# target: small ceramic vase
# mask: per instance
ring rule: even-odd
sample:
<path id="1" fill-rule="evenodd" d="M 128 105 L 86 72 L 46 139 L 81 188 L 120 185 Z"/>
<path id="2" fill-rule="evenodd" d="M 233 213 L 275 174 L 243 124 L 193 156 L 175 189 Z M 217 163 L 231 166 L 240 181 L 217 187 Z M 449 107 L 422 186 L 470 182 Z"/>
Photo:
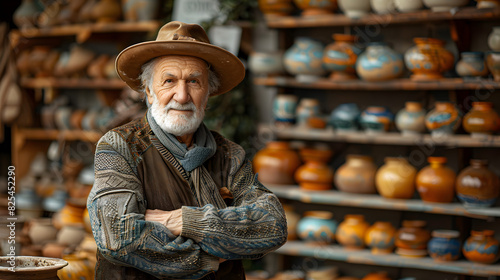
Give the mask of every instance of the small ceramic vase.
<path id="1" fill-rule="evenodd" d="M 421 134 L 425 131 L 425 120 L 426 112 L 421 103 L 417 102 L 410 102 L 405 102 L 405 108 L 401 109 L 396 115 L 395 120 L 395 124 L 398 130 L 400 130 L 403 136 L 415 136 Z"/>
<path id="2" fill-rule="evenodd" d="M 285 70 L 289 73 L 296 76 L 297 80 L 304 82 L 311 82 L 315 81 L 326 73 L 322 65 L 322 60 L 324 47 L 322 43 L 318 41 L 305 37 L 296 37 L 293 45 L 284 52 L 284 62 Z"/>
<path id="3" fill-rule="evenodd" d="M 89 77 L 96 79 L 104 79 L 106 78 L 105 67 L 107 63 L 110 58 L 109 55 L 105 54 L 100 54 L 95 60 L 90 63 L 87 69 L 87 73 Z"/>
<path id="4" fill-rule="evenodd" d="M 477 5 L 475 6 L 479 9 L 488 8 L 493 8 L 500 7 L 500 0 L 475 0 L 477 1 Z"/>
<path id="5" fill-rule="evenodd" d="M 93 6 L 92 11 L 92 18 L 99 23 L 107 23 L 119 21 L 121 17 L 122 13 L 122 8 L 120 2 L 117 0 L 100 0 Z"/>
<path id="6" fill-rule="evenodd" d="M 500 51 L 498 52 L 488 52 L 486 56 L 486 62 L 488 69 L 492 75 L 495 82 L 500 82 Z"/>
<path id="7" fill-rule="evenodd" d="M 273 112 L 274 118 L 276 123 L 283 124 L 294 124 L 296 120 L 296 111 L 298 99 L 295 95 L 279 94 L 275 99 L 273 103 Z"/>
<path id="8" fill-rule="evenodd" d="M 325 47 L 323 57 L 323 66 L 326 70 L 331 72 L 329 79 L 336 81 L 341 81 L 357 79 L 355 67 L 358 56 L 361 54 L 362 50 L 355 45 L 358 36 L 343 34 L 332 34 L 334 42 Z"/>
<path id="9" fill-rule="evenodd" d="M 462 7 L 468 4 L 470 0 L 423 0 L 424 5 L 429 8 L 434 12 L 446 12 L 457 8 Z"/>
<path id="10" fill-rule="evenodd" d="M 484 56 L 482 52 L 462 52 L 462 59 L 457 62 L 455 69 L 458 75 L 465 78 L 484 77 L 488 75 L 489 73 Z"/>
<path id="11" fill-rule="evenodd" d="M 125 21 L 134 22 L 149 21 L 157 19 L 161 1 L 157 0 L 121 0 L 122 11 Z"/>
<path id="12" fill-rule="evenodd" d="M 405 220 L 402 222 L 402 226 L 396 233 L 396 240 L 395 244 L 397 248 L 396 253 L 400 255 L 411 257 L 422 257 L 427 255 L 427 245 L 431 237 L 430 231 L 426 229 L 427 222 L 422 220 Z"/>
<path id="13" fill-rule="evenodd" d="M 359 77 L 370 82 L 385 81 L 395 79 L 401 76 L 404 70 L 403 56 L 389 47 L 385 42 L 374 42 L 369 44 L 364 52 L 360 54 L 356 62 L 356 71 Z"/>
<path id="14" fill-rule="evenodd" d="M 373 11 L 374 11 L 378 14 L 391 14 L 396 12 L 396 8 L 395 5 L 394 0 L 370 0 L 371 7 Z"/>
<path id="15" fill-rule="evenodd" d="M 373 272 L 369 273 L 362 278 L 361 280 L 392 280 L 389 276 L 388 272 L 384 271 L 376 271 L 378 272 Z"/>
<path id="16" fill-rule="evenodd" d="M 365 247 L 365 235 L 367 231 L 370 226 L 365 220 L 363 215 L 359 215 L 349 214 L 350 215 L 345 215 L 344 219 L 339 225 L 336 234 L 336 239 L 338 243 L 345 247 L 349 249 L 361 249 Z"/>
<path id="17" fill-rule="evenodd" d="M 84 72 L 86 75 L 86 70 L 95 57 L 95 55 L 93 51 L 83 47 L 79 45 L 73 45 L 67 58 L 64 53 L 61 56 L 59 61 L 54 70 L 54 75 L 59 77 L 78 76 L 84 76 Z"/>
<path id="18" fill-rule="evenodd" d="M 375 180 L 375 175 L 378 167 L 373 163 L 373 158 L 369 156 L 351 154 L 346 156 L 346 162 L 335 171 L 334 182 L 337 189 L 344 192 L 352 193 L 371 194 L 376 193 Z"/>
<path id="19" fill-rule="evenodd" d="M 477 208 L 490 207 L 496 202 L 500 192 L 500 179 L 495 173 L 488 168 L 488 161 L 484 160 L 472 159 L 469 166 L 460 171 L 456 180 L 456 191 L 458 199 L 463 203 L 465 207 Z"/>
<path id="20" fill-rule="evenodd" d="M 492 134 L 496 133 L 500 128 L 500 117 L 497 112 L 493 111 L 493 102 L 473 102 L 471 110 L 464 116 L 462 125 L 465 131 L 471 134 L 472 137 L 481 138 L 487 137 Z"/>
<path id="21" fill-rule="evenodd" d="M 50 218 L 37 218 L 39 219 L 34 219 L 30 221 L 29 231 L 28 235 L 32 243 L 32 244 L 39 245 L 43 244 L 49 241 L 55 241 L 57 237 L 57 229 L 53 226 Z"/>
<path id="22" fill-rule="evenodd" d="M 265 76 L 271 76 L 281 74 L 285 71 L 283 63 L 283 52 L 251 52 L 249 56 L 248 65 L 251 72 L 256 75 Z"/>
<path id="23" fill-rule="evenodd" d="M 13 12 L 12 18 L 17 27 L 21 29 L 26 28 L 35 28 L 36 26 L 38 16 L 43 12 L 43 6 L 36 0 L 22 0 L 21 5 Z"/>
<path id="24" fill-rule="evenodd" d="M 258 3 L 259 9 L 264 15 L 269 16 L 284 16 L 288 15 L 294 10 L 293 1 L 291 0 L 258 0 Z"/>
<path id="25" fill-rule="evenodd" d="M 364 16 L 368 15 L 371 10 L 370 0 L 357 0 L 353 1 L 349 0 L 338 0 L 339 2 L 339 7 L 344 13 L 347 17 L 352 18 L 360 18 Z"/>
<path id="26" fill-rule="evenodd" d="M 455 185 L 456 173 L 450 168 L 444 165 L 448 160 L 444 157 L 428 157 L 428 161 L 430 165 L 423 168 L 417 173 L 416 180 L 416 188 L 422 200 L 428 202 L 433 202 L 448 203 L 452 202 L 455 195 Z"/>
<path id="27" fill-rule="evenodd" d="M 493 27 L 491 32 L 488 37 L 488 45 L 492 51 L 500 51 L 500 26 L 497 26 Z"/>
<path id="28" fill-rule="evenodd" d="M 417 81 L 425 81 L 442 79 L 444 73 L 453 68 L 454 64 L 454 56 L 451 52 L 444 48 L 445 42 L 441 40 L 432 38 L 413 38 L 416 45 L 405 52 L 404 59 L 407 68 L 413 73 L 410 78 Z"/>
<path id="29" fill-rule="evenodd" d="M 68 262 L 68 266 L 65 267 L 57 272 L 58 277 L 62 280 L 77 279 L 94 279 L 94 268 L 90 264 L 89 260 L 77 254 L 70 254 L 65 256 L 64 254 L 63 259 Z"/>
<path id="30" fill-rule="evenodd" d="M 328 190 L 332 188 L 334 173 L 332 168 L 327 165 L 333 154 L 332 150 L 315 148 L 302 148 L 300 151 L 300 156 L 305 163 L 298 168 L 295 173 L 295 179 L 301 188 L 307 190 Z"/>
<path id="31" fill-rule="evenodd" d="M 377 133 L 388 132 L 391 128 L 393 124 L 394 120 L 394 115 L 386 107 L 378 106 L 368 106 L 362 113 L 360 117 L 360 124 L 364 131 L 368 133 Z"/>
<path id="32" fill-rule="evenodd" d="M 265 148 L 258 151 L 254 157 L 253 162 L 254 173 L 258 174 L 259 181 L 263 183 L 274 184 L 294 184 L 294 173 L 301 163 L 298 153 L 295 150 L 291 149 L 288 142 L 278 141 L 272 141 L 267 144 Z"/>
<path id="33" fill-rule="evenodd" d="M 58 231 L 57 236 L 57 241 L 59 244 L 63 244 L 76 246 L 79 245 L 85 236 L 85 230 L 83 226 L 83 224 L 75 224 L 73 225 L 65 225 Z"/>
<path id="34" fill-rule="evenodd" d="M 71 129 L 70 118 L 73 109 L 71 107 L 67 106 L 60 106 L 62 107 L 58 107 L 55 111 L 54 119 L 56 126 L 57 130 L 67 130 Z"/>
<path id="35" fill-rule="evenodd" d="M 432 237 L 427 246 L 428 254 L 434 259 L 440 261 L 453 261 L 457 260 L 460 256 L 461 248 L 461 243 L 459 239 L 460 233 L 454 230 L 434 230 L 431 234 Z"/>
<path id="36" fill-rule="evenodd" d="M 430 131 L 432 136 L 444 136 L 453 134 L 457 130 L 460 125 L 461 121 L 461 113 L 457 107 L 453 103 L 449 102 L 436 102 L 435 106 L 432 110 L 427 113 L 425 121 L 426 128 Z"/>
<path id="37" fill-rule="evenodd" d="M 389 157 L 385 157 L 385 164 L 378 169 L 375 178 L 375 182 L 378 193 L 382 196 L 388 198 L 408 199 L 413 197 L 415 190 L 415 179 L 417 171 L 405 158 Z"/>
<path id="38" fill-rule="evenodd" d="M 499 250 L 500 246 L 499 241 L 495 239 L 493 230 L 485 230 L 481 231 L 471 231 L 471 235 L 465 241 L 462 250 L 464 257 L 468 260 L 472 262 L 486 264 L 492 264 L 496 262 L 499 258 L 500 254 Z"/>
<path id="39" fill-rule="evenodd" d="M 326 211 L 307 211 L 299 221 L 297 225 L 297 231 L 300 238 L 305 241 L 310 242 L 325 244 L 332 243 L 335 239 L 335 235 L 338 225 L 337 221 L 333 220 L 333 213 Z"/>
<path id="40" fill-rule="evenodd" d="M 0 279 L 5 280 L 16 280 L 20 279 L 39 280 L 60 280 L 57 275 L 58 270 L 68 265 L 68 262 L 64 260 L 56 258 L 50 258 L 39 256 L 15 256 L 16 266 L 15 274 L 10 269 L 12 268 L 7 264 L 10 260 L 11 256 L 2 256 L 0 259 L 1 266 L 0 267 Z"/>
<path id="41" fill-rule="evenodd" d="M 44 210 L 50 212 L 57 212 L 62 209 L 65 205 L 68 197 L 68 193 L 64 190 L 55 190 L 52 195 L 43 199 L 43 201 L 42 205 Z"/>
<path id="42" fill-rule="evenodd" d="M 81 109 L 77 109 L 75 110 L 74 110 L 70 118 L 71 129 L 81 130 L 82 128 L 82 121 L 88 111 Z"/>
<path id="43" fill-rule="evenodd" d="M 422 0 L 394 0 L 394 4 L 395 4 L 397 10 L 404 13 L 408 12 L 412 12 L 417 11 L 423 9 L 424 5 Z"/>
<path id="44" fill-rule="evenodd" d="M 361 113 L 358 107 L 355 103 L 345 103 L 340 105 L 333 110 L 330 115 L 330 124 L 337 130 L 335 131 L 341 133 L 344 132 L 350 132 L 358 130 L 358 120 Z"/>
<path id="45" fill-rule="evenodd" d="M 368 247 L 370 247 L 372 254 L 386 254 L 390 253 L 394 250 L 395 244 L 395 238 L 396 230 L 390 222 L 382 221 L 378 221 L 368 228 L 365 237 L 365 242 Z"/>
<path id="46" fill-rule="evenodd" d="M 287 230 L 288 234 L 287 236 L 287 240 L 296 240 L 298 237 L 297 231 L 297 227 L 298 223 L 301 218 L 299 214 L 298 213 L 294 211 L 294 209 L 291 205 L 283 204 L 284 209 L 287 222 Z"/>
<path id="47" fill-rule="evenodd" d="M 297 125 L 300 126 L 307 126 L 308 122 L 308 119 L 312 117 L 316 117 L 320 116 L 320 105 L 318 100 L 317 99 L 309 98 L 302 98 L 299 102 L 298 107 L 297 105 L 296 111 Z"/>
<path id="48" fill-rule="evenodd" d="M 324 15 L 333 14 L 337 8 L 337 0 L 325 0 L 321 1 L 309 0 L 294 0 L 294 2 L 298 8 L 302 10 L 301 16 L 311 16 Z"/>

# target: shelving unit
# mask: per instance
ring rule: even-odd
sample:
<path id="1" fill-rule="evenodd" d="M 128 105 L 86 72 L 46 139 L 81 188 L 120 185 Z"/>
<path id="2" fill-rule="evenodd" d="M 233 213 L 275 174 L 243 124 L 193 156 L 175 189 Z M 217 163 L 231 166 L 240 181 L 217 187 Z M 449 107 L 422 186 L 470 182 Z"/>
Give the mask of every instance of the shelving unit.
<path id="1" fill-rule="evenodd" d="M 126 84 L 122 80 L 114 79 L 93 79 L 83 78 L 79 79 L 61 78 L 55 78 L 50 77 L 46 78 L 22 78 L 20 82 L 21 86 L 27 88 L 35 89 L 44 88 L 64 88 L 69 89 L 73 88 L 84 89 L 106 89 L 119 90 L 125 88 Z"/>

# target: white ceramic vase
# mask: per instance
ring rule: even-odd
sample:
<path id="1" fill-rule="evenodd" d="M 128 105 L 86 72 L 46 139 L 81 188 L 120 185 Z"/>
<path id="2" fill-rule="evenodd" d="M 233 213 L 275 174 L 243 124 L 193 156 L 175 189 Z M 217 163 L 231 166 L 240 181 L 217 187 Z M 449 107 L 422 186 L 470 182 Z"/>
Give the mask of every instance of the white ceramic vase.
<path id="1" fill-rule="evenodd" d="M 348 18 L 360 18 L 368 14 L 371 10 L 370 0 L 339 0 L 338 4 L 340 8 Z"/>
<path id="2" fill-rule="evenodd" d="M 374 11 L 378 14 L 388 14 L 396 12 L 396 8 L 395 5 L 394 0 L 370 0 L 371 7 L 373 11 Z"/>
<path id="3" fill-rule="evenodd" d="M 491 49 L 495 51 L 500 51 L 500 26 L 495 26 L 490 34 L 489 33 L 488 40 L 488 45 L 490 48 Z"/>
<path id="4" fill-rule="evenodd" d="M 249 58 L 248 65 L 253 74 L 265 76 L 268 75 L 274 75 L 284 73 L 285 69 L 283 63 L 283 52 L 251 52 Z"/>
<path id="5" fill-rule="evenodd" d="M 410 12 L 417 11 L 423 8 L 423 4 L 422 0 L 394 0 L 394 3 L 397 10 L 401 12 Z"/>
<path id="6" fill-rule="evenodd" d="M 455 8 L 461 7 L 467 5 L 469 2 L 469 0 L 423 0 L 424 5 L 429 8 L 434 12 L 442 12 L 449 11 Z"/>

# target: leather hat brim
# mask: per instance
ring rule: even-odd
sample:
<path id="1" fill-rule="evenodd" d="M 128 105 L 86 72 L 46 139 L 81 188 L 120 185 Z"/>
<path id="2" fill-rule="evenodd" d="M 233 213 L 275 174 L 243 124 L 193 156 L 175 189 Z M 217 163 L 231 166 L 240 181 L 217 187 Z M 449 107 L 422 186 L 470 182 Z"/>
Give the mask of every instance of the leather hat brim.
<path id="1" fill-rule="evenodd" d="M 211 96 L 219 95 L 228 92 L 240 83 L 245 78 L 245 68 L 242 62 L 234 55 L 228 51 L 220 47 L 206 43 L 193 41 L 180 41 L 151 41 L 135 44 L 123 50 L 117 57 L 115 63 L 116 70 L 120 78 L 132 89 L 140 92 L 142 89 L 142 84 L 138 77 L 142 71 L 141 67 L 150 60 L 157 57 L 168 55 L 183 55 L 195 57 L 205 60 L 217 75 L 220 81 L 220 85 L 217 91 L 213 92 Z"/>

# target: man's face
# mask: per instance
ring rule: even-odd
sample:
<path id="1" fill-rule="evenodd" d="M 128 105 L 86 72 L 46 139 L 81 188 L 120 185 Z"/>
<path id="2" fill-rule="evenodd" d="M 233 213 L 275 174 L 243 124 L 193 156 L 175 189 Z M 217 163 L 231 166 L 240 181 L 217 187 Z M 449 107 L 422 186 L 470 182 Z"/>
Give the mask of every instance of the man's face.
<path id="1" fill-rule="evenodd" d="M 153 80 L 151 88 L 147 89 L 148 101 L 150 102 L 153 116 L 160 127 L 167 132 L 179 136 L 194 133 L 203 120 L 205 110 L 209 94 L 208 91 L 208 70 L 206 62 L 198 58 L 185 56 L 166 56 L 159 58 L 153 69 Z"/>

